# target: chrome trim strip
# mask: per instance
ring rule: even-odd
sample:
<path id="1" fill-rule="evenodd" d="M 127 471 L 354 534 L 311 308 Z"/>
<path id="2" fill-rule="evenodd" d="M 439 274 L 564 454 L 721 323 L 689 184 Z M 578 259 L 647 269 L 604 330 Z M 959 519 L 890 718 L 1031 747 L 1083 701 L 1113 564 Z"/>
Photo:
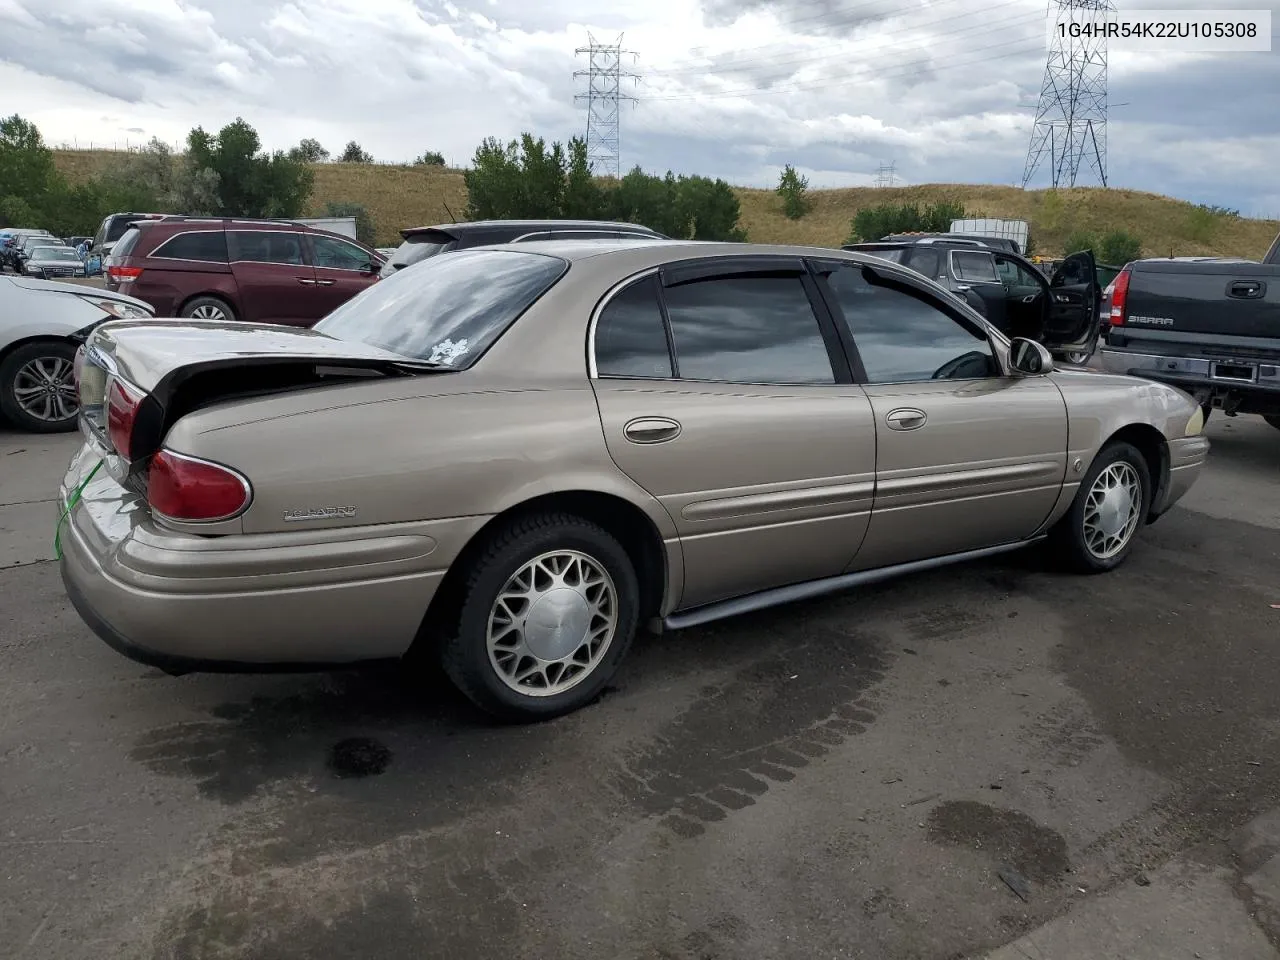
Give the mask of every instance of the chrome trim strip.
<path id="1" fill-rule="evenodd" d="M 1037 536 L 1026 540 L 939 557 L 915 561 L 762 591 L 751 595 L 714 603 L 669 615 L 662 620 L 663 629 L 683 629 L 800 600 L 813 598 L 837 592 L 850 587 L 865 585 L 912 573 L 921 572 L 956 563 L 984 558 L 1022 548 L 1044 538 Z"/>
<path id="2" fill-rule="evenodd" d="M 692 521 L 719 520 L 809 507 L 870 501 L 874 495 L 876 485 L 874 479 L 839 484 L 700 501 L 688 504 L 681 511 L 681 518 Z"/>

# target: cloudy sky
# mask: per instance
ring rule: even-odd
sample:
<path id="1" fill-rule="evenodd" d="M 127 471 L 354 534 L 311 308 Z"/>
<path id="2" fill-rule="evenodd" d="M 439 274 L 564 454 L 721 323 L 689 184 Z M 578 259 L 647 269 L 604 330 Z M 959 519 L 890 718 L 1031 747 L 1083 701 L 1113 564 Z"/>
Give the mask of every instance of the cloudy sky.
<path id="1" fill-rule="evenodd" d="M 585 130 L 585 107 L 575 103 L 587 59 L 574 53 L 592 35 L 606 43 L 623 34 L 627 69 L 641 76 L 622 88 L 637 99 L 621 109 L 622 166 L 719 176 L 743 185 L 772 185 L 782 164 L 793 163 L 818 187 L 872 183 L 880 162 L 894 162 L 899 182 L 1020 182 L 1044 67 L 1047 0 L 0 0 L 0 85 L 7 107 L 35 121 L 51 144 L 180 141 L 195 123 L 214 129 L 240 114 L 257 128 L 266 146 L 279 149 L 313 136 L 335 152 L 353 137 L 379 159 L 406 161 L 427 148 L 464 163 L 486 135 L 508 139 L 527 129 L 560 140 Z M 1112 184 L 1238 207 L 1246 213 L 1280 215 L 1280 45 L 1271 53 L 1154 55 L 1110 52 L 1109 172 Z M 1121 9 L 1273 9 L 1273 31 L 1280 31 L 1280 1 L 1120 0 Z"/>

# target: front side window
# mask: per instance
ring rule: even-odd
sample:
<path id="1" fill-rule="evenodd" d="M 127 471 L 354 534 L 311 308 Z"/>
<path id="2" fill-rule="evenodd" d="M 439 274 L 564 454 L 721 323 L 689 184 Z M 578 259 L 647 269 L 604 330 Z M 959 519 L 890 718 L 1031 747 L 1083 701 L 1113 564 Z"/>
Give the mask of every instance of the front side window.
<path id="1" fill-rule="evenodd" d="M 838 266 L 828 275 L 828 283 L 857 347 L 869 383 L 892 383 L 925 381 L 937 379 L 976 379 L 999 375 L 999 370 L 987 336 L 963 324 L 924 299 L 899 289 L 870 282 L 859 266 Z"/>
<path id="2" fill-rule="evenodd" d="M 220 229 L 216 229 L 175 235 L 152 252 L 151 256 L 164 258 L 206 262 L 227 262 L 228 256 L 226 234 Z M 121 240 L 114 249 L 117 256 L 125 256 L 129 250 L 120 250 L 125 241 Z"/>
<path id="3" fill-rule="evenodd" d="M 454 369 L 463 369 L 478 359 L 527 308 L 548 291 L 568 269 L 568 263 L 558 257 L 504 250 L 466 250 L 431 258 L 409 270 L 402 270 L 376 283 L 320 320 L 312 329 L 338 339 L 367 344 L 410 358 L 433 362 Z"/>
<path id="4" fill-rule="evenodd" d="M 229 251 L 231 261 L 301 265 L 305 263 L 300 234 L 291 232 L 237 230 L 227 232 Z"/>
<path id="5" fill-rule="evenodd" d="M 319 267 L 360 271 L 367 270 L 373 259 L 369 253 L 352 243 L 325 236 L 313 235 L 312 240 L 314 251 L 314 266 Z"/>
<path id="6" fill-rule="evenodd" d="M 955 251 L 951 253 L 953 269 L 957 280 L 980 282 L 999 282 L 991 254 L 976 252 Z"/>
<path id="7" fill-rule="evenodd" d="M 631 377 L 661 379 L 671 378 L 674 374 L 665 325 L 659 300 L 657 277 L 650 277 L 639 281 L 614 296 L 601 312 L 597 322 L 594 339 L 597 375 L 605 377 Z"/>
<path id="8" fill-rule="evenodd" d="M 821 330 L 800 277 L 744 276 L 715 278 L 685 283 L 665 289 L 664 295 L 674 343 L 678 376 L 683 379 L 776 384 L 835 383 L 834 373 Z"/>

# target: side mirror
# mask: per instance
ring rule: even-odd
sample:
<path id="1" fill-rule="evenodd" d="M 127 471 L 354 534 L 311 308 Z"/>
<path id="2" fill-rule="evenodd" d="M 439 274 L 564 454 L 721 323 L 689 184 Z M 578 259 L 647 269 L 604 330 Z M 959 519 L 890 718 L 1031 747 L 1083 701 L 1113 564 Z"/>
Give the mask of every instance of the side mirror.
<path id="1" fill-rule="evenodd" d="M 1011 341 L 1009 355 L 1011 367 L 1016 374 L 1027 376 L 1037 376 L 1046 374 L 1055 369 L 1051 353 L 1039 342 L 1024 338 L 1016 338 Z"/>

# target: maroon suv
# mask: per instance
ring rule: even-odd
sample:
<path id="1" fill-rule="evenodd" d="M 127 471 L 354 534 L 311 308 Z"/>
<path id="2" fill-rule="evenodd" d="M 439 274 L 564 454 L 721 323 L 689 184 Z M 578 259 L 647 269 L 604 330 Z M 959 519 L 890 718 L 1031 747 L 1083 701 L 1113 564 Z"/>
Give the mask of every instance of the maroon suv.
<path id="1" fill-rule="evenodd" d="M 133 224 L 114 246 L 106 270 L 106 288 L 134 296 L 152 305 L 159 317 L 188 317 L 309 326 L 376 281 L 384 260 L 375 251 L 347 237 L 290 221 L 175 217 Z"/>

